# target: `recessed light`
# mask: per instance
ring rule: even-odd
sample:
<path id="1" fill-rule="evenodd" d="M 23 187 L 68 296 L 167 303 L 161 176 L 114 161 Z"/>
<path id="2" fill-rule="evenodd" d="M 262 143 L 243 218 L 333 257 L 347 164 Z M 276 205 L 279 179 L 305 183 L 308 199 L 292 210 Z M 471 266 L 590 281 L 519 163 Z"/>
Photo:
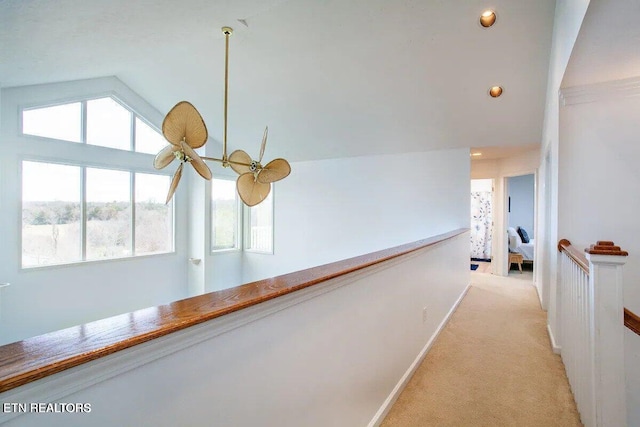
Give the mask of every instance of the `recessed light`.
<path id="1" fill-rule="evenodd" d="M 489 89 L 489 95 L 492 97 L 496 98 L 500 96 L 503 92 L 503 88 L 500 86 L 494 86 Z"/>
<path id="2" fill-rule="evenodd" d="M 480 156 L 483 154 L 479 152 L 474 152 L 476 153 L 471 153 L 471 156 L 476 157 Z"/>
<path id="3" fill-rule="evenodd" d="M 495 23 L 497 18 L 496 13 L 492 10 L 486 10 L 481 14 L 480 19 L 480 24 L 481 26 L 486 28 L 491 27 Z"/>

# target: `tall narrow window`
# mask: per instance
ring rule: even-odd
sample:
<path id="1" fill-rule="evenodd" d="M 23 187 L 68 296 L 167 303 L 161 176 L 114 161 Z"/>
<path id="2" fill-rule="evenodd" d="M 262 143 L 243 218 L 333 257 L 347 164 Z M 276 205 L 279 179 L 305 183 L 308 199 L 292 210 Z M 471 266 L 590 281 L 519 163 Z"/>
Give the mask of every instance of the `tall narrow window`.
<path id="1" fill-rule="evenodd" d="M 246 249 L 250 251 L 266 253 L 273 253 L 273 188 L 268 197 L 261 203 L 253 207 L 247 209 L 246 232 Z"/>
<path id="2" fill-rule="evenodd" d="M 132 229 L 131 225 L 130 178 L 130 173 L 121 171 L 90 168 L 86 168 L 86 259 L 89 260 L 124 257 L 131 255 Z"/>
<path id="3" fill-rule="evenodd" d="M 170 177 L 159 175 L 140 173 L 135 173 L 135 254 L 139 255 L 169 252 L 173 250 L 173 199 L 169 204 L 165 204 L 166 190 L 170 184 Z"/>
<path id="4" fill-rule="evenodd" d="M 74 262 L 82 259 L 81 248 L 80 212 L 81 194 L 81 167 L 25 161 L 22 164 L 22 267 L 31 267 Z"/>
<path id="5" fill-rule="evenodd" d="M 217 251 L 235 249 L 238 247 L 239 204 L 235 186 L 235 180 L 217 179 L 212 179 L 211 210 L 211 251 Z"/>
<path id="6" fill-rule="evenodd" d="M 25 109 L 22 113 L 22 130 L 23 134 L 32 135 L 61 140 L 76 142 L 82 142 L 82 104 L 78 102 L 42 108 Z"/>

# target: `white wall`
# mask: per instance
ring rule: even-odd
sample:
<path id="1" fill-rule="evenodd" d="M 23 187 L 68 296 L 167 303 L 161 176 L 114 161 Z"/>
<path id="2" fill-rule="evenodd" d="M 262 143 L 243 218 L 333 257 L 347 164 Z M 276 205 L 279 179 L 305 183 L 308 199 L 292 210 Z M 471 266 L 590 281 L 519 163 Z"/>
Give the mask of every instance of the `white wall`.
<path id="1" fill-rule="evenodd" d="M 114 426 L 137 425 L 170 426 L 346 426 L 366 426 L 373 420 L 416 361 L 469 283 L 469 232 L 441 244 L 418 252 L 400 261 L 392 261 L 288 295 L 127 350 L 50 377 L 47 386 L 38 394 L 37 385 L 45 380 L 28 385 L 3 394 L 3 402 L 49 402 L 57 392 L 57 401 L 92 403 L 90 414 L 26 414 L 8 421 L 5 426 Z M 71 391 L 78 383 L 89 387 L 76 392 Z M 423 322 L 423 308 L 428 314 Z M 6 415 L 0 413 L 0 424 Z M 279 305 L 288 300 L 288 306 Z"/>
<path id="2" fill-rule="evenodd" d="M 76 99 L 89 93 L 97 95 L 115 94 L 158 127 L 163 116 L 115 78 L 100 79 L 2 90 L 2 131 L 0 137 L 0 234 L 2 241 L 0 248 L 0 282 L 11 282 L 11 286 L 2 290 L 0 329 L 0 345 L 24 338 L 149 306 L 153 306 L 183 298 L 187 295 L 187 262 L 186 257 L 187 218 L 184 213 L 187 207 L 186 193 L 180 188 L 176 200 L 176 253 L 130 259 L 88 262 L 73 265 L 22 270 L 20 249 L 21 223 L 21 210 L 20 163 L 23 156 L 46 160 L 58 154 L 47 140 L 18 135 L 18 105 Z M 138 153 L 131 158 L 130 154 L 100 147 L 93 147 L 96 154 L 87 159 L 87 151 L 73 143 L 60 143 L 65 145 L 69 159 L 101 166 L 103 161 L 122 161 L 153 172 L 153 156 Z"/>
<path id="3" fill-rule="evenodd" d="M 580 249 L 599 240 L 612 240 L 630 253 L 624 268 L 624 305 L 636 313 L 640 313 L 640 224 L 637 217 L 640 210 L 640 169 L 637 162 L 640 157 L 640 145 L 637 140 L 640 133 L 640 100 L 635 89 L 627 94 L 611 89 L 609 98 L 587 103 L 571 104 L 561 108 L 560 124 L 558 233 L 563 238 L 567 238 Z M 640 367 L 632 361 L 637 360 L 640 338 L 626 335 L 626 342 L 629 425 L 640 425 Z M 579 89 L 581 95 L 588 91 L 589 87 Z M 573 100 L 568 96 L 567 104 Z"/>
<path id="4" fill-rule="evenodd" d="M 243 263 L 243 281 L 247 282 L 326 263 L 410 242 L 469 225 L 470 206 L 469 154 L 467 149 L 361 157 L 292 163 L 292 175 L 275 185 L 275 239 L 273 255 L 246 253 Z"/>
<path id="5" fill-rule="evenodd" d="M 629 329 L 625 328 L 624 344 L 625 348 L 625 367 L 627 406 L 627 426 L 640 426 L 640 337 Z"/>
<path id="6" fill-rule="evenodd" d="M 530 175 L 517 176 L 508 178 L 508 196 L 510 200 L 510 208 L 508 225 L 516 229 L 521 226 L 528 234 L 530 238 L 534 238 L 534 219 L 535 207 L 534 203 L 535 199 L 535 175 L 529 174 Z"/>
<path id="7" fill-rule="evenodd" d="M 540 162 L 542 169 L 539 174 L 540 183 L 538 187 L 540 204 L 537 210 L 538 215 L 537 240 L 535 273 L 540 279 L 536 282 L 543 307 L 548 309 L 548 323 L 551 333 L 557 338 L 559 334 L 556 328 L 558 256 L 556 246 L 559 239 L 557 226 L 558 204 L 558 191 L 559 101 L 558 94 L 563 77 L 590 0 L 557 0 L 554 21 L 554 26 L 547 85 L 547 91 L 541 155 Z M 548 156 L 550 160 L 549 165 L 551 170 L 547 172 L 544 159 Z"/>
<path id="8" fill-rule="evenodd" d="M 11 284 L 7 281 L 7 277 L 4 277 L 4 274 L 0 274 L 0 322 L 2 318 L 2 296 L 4 288 Z M 2 196 L 2 189 L 4 186 L 4 175 L 1 171 L 2 164 L 0 161 L 0 211 L 4 208 L 2 204 L 6 202 Z M 2 135 L 2 91 L 0 90 L 0 135 Z M 2 87 L 1 81 L 0 83 L 0 88 Z M 1 136 L 0 138 L 0 147 L 1 145 Z"/>
<path id="9" fill-rule="evenodd" d="M 493 192 L 493 180 L 491 179 L 472 179 L 471 182 L 471 192 Z"/>

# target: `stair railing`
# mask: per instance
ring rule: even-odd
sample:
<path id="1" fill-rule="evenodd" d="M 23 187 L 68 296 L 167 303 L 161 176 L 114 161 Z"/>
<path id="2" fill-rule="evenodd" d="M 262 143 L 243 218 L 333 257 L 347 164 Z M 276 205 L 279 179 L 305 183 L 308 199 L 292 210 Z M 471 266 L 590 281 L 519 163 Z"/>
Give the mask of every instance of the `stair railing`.
<path id="1" fill-rule="evenodd" d="M 570 241 L 563 239 L 557 245 L 561 254 L 559 291 L 559 322 L 561 353 L 567 375 L 583 424 L 587 427 L 614 427 L 626 426 L 626 406 L 624 364 L 624 317 L 622 269 L 628 254 L 610 241 L 600 241 L 583 252 L 572 246 Z"/>

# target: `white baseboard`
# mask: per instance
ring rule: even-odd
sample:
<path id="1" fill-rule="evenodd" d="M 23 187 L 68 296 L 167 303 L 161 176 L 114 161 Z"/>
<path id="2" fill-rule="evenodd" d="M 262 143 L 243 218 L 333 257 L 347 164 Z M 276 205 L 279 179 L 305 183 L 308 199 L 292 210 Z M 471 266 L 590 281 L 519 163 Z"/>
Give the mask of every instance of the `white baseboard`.
<path id="1" fill-rule="evenodd" d="M 561 354 L 561 346 L 558 345 L 553 333 L 552 329 L 551 329 L 549 324 L 547 324 L 547 331 L 549 336 L 552 349 L 555 354 Z"/>
<path id="2" fill-rule="evenodd" d="M 469 284 L 463 291 L 428 341 L 396 385 L 370 422 L 367 427 L 378 427 L 382 422 L 413 375 L 422 362 L 428 352 L 441 332 L 444 328 L 464 297 L 467 293 L 471 285 Z"/>
<path id="3" fill-rule="evenodd" d="M 540 308 L 544 311 L 546 311 L 546 309 L 544 307 L 544 305 L 542 297 L 541 290 L 537 281 L 534 281 L 534 287 L 540 304 Z"/>

